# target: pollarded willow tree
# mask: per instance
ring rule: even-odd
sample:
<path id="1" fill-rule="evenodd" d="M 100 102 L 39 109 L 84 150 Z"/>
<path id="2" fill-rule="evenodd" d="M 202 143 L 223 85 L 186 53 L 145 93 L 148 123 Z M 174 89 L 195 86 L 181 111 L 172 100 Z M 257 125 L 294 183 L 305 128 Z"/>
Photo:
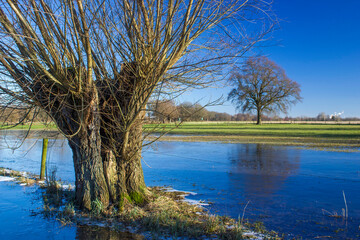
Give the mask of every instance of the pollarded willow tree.
<path id="1" fill-rule="evenodd" d="M 140 203 L 145 199 L 146 191 L 141 163 L 141 151 L 143 142 L 142 125 L 147 103 L 152 95 L 171 90 L 178 92 L 192 86 L 204 86 L 217 79 L 216 73 L 247 51 L 270 31 L 273 24 L 269 16 L 270 4 L 263 0 L 166 0 L 61 0 L 57 1 L 35 0 L 0 0 L 0 63 L 1 79 L 0 88 L 2 99 L 9 102 L 1 106 L 24 106 L 45 110 L 66 138 L 72 150 L 76 179 L 76 201 L 82 209 L 91 209 L 93 201 L 99 200 L 106 206 L 110 204 L 121 204 L 124 196 Z"/>

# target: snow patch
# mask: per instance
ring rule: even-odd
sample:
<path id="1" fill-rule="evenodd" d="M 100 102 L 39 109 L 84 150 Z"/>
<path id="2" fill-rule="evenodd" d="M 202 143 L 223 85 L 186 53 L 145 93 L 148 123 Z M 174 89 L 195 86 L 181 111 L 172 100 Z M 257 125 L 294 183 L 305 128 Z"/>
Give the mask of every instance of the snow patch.
<path id="1" fill-rule="evenodd" d="M 175 189 L 168 187 L 162 189 L 166 192 L 175 192 L 184 193 L 178 196 L 184 197 L 183 202 L 186 202 L 192 205 L 205 206 L 209 206 L 209 204 L 204 202 L 200 200 L 187 199 L 186 197 L 191 195 L 193 196 L 197 195 L 197 193 L 188 191 L 183 191 Z"/>
<path id="2" fill-rule="evenodd" d="M 175 189 L 168 187 L 164 188 L 163 188 L 165 192 L 180 192 L 185 194 L 181 196 L 196 195 L 197 195 L 197 193 L 188 191 L 183 191 Z"/>
<path id="3" fill-rule="evenodd" d="M 251 231 L 243 233 L 243 236 L 248 237 L 250 239 L 259 240 L 263 240 L 265 238 L 264 234 L 258 233 Z"/>
<path id="4" fill-rule="evenodd" d="M 186 199 L 186 197 L 183 201 L 188 203 L 192 205 L 205 206 L 209 206 L 209 204 L 201 201 L 200 200 Z"/>
<path id="5" fill-rule="evenodd" d="M 0 176 L 0 182 L 4 182 L 13 181 L 16 179 L 12 177 L 3 176 Z"/>
<path id="6" fill-rule="evenodd" d="M 75 186 L 70 184 L 60 184 L 60 186 L 59 187 L 64 190 L 70 190 L 70 191 L 75 189 Z"/>

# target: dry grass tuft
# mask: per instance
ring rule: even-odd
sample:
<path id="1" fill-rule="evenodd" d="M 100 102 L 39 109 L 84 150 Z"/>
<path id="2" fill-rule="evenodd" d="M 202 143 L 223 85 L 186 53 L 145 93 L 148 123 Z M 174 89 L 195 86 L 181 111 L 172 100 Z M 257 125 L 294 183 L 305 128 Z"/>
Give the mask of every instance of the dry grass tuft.
<path id="1" fill-rule="evenodd" d="M 245 239 L 248 237 L 242 234 L 247 231 L 247 228 L 234 219 L 227 217 L 209 214 L 205 209 L 199 206 L 190 204 L 182 201 L 184 193 L 178 192 L 166 192 L 161 187 L 148 188 L 150 193 L 148 202 L 140 207 L 129 202 L 125 202 L 123 211 L 119 212 L 115 215 L 115 219 L 120 222 L 133 226 L 141 232 L 148 231 L 158 236 L 162 236 L 175 238 L 179 236 L 200 239 L 209 239 L 209 237 L 219 239 Z M 272 234 L 275 240 L 277 238 L 276 234 Z"/>
<path id="2" fill-rule="evenodd" d="M 4 168 L 0 168 L 0 176 L 3 176 L 15 178 L 15 181 L 19 183 L 19 184 L 23 184 L 27 186 L 31 186 L 35 184 L 36 182 L 36 176 L 34 175 L 26 174 L 28 173 L 13 170 Z"/>

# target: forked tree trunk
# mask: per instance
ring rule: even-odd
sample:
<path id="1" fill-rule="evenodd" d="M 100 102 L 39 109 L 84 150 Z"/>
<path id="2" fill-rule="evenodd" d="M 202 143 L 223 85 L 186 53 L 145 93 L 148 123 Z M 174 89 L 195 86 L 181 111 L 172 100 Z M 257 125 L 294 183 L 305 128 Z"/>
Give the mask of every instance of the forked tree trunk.
<path id="1" fill-rule="evenodd" d="M 126 114 L 134 114 L 131 108 L 129 111 L 128 105 L 136 93 L 135 86 L 135 81 L 129 71 L 123 71 L 122 75 L 118 77 L 109 91 L 108 81 L 103 87 L 100 81 L 94 90 L 83 94 L 82 98 L 63 91 L 55 85 L 44 86 L 41 79 L 34 86 L 39 101 L 57 123 L 59 128 L 67 137 L 72 150 L 75 173 L 76 199 L 77 205 L 82 209 L 91 210 L 93 201 L 100 201 L 106 208 L 110 203 L 122 205 L 124 198 L 138 204 L 143 203 L 146 190 L 141 163 L 142 129 L 142 120 L 145 113 L 136 114 L 137 118 L 125 133 L 123 129 L 120 112 L 117 103 L 121 103 L 121 107 Z M 48 104 L 49 99 L 53 99 L 53 105 Z M 60 93 L 62 97 L 56 97 L 55 93 Z"/>
<path id="2" fill-rule="evenodd" d="M 111 202 L 122 208 L 123 202 L 125 198 L 134 203 L 141 204 L 146 198 L 146 189 L 141 162 L 142 136 L 142 124 L 145 112 L 141 110 L 141 106 L 146 99 L 146 93 L 141 85 L 143 79 L 138 79 L 135 74 L 136 67 L 136 63 L 122 64 L 121 71 L 114 79 L 99 81 L 97 83 L 97 88 L 99 92 L 100 100 L 101 123 L 102 153 L 104 173 L 108 188 Z M 134 118 L 136 120 L 128 120 Z"/>

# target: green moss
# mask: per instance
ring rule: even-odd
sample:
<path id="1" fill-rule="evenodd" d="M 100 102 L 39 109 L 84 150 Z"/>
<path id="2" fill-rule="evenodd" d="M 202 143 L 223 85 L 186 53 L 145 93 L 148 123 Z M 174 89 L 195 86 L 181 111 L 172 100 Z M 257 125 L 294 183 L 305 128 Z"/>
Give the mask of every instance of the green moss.
<path id="1" fill-rule="evenodd" d="M 118 209 L 121 211 L 123 211 L 126 204 L 126 203 L 139 205 L 144 203 L 144 198 L 142 193 L 138 192 L 133 192 L 129 194 L 123 193 L 120 196 L 118 204 Z"/>
<path id="2" fill-rule="evenodd" d="M 144 203 L 145 201 L 144 194 L 140 192 L 134 191 L 130 193 L 129 196 L 131 200 L 131 202 L 136 203 L 134 204 L 140 205 Z"/>
<path id="3" fill-rule="evenodd" d="M 125 200 L 126 198 L 130 203 L 130 199 L 128 195 L 126 194 L 121 194 L 118 202 L 117 205 L 120 212 L 124 210 Z"/>
<path id="4" fill-rule="evenodd" d="M 128 194 L 124 194 L 124 199 L 126 199 L 131 203 L 132 202 L 131 198 Z"/>

